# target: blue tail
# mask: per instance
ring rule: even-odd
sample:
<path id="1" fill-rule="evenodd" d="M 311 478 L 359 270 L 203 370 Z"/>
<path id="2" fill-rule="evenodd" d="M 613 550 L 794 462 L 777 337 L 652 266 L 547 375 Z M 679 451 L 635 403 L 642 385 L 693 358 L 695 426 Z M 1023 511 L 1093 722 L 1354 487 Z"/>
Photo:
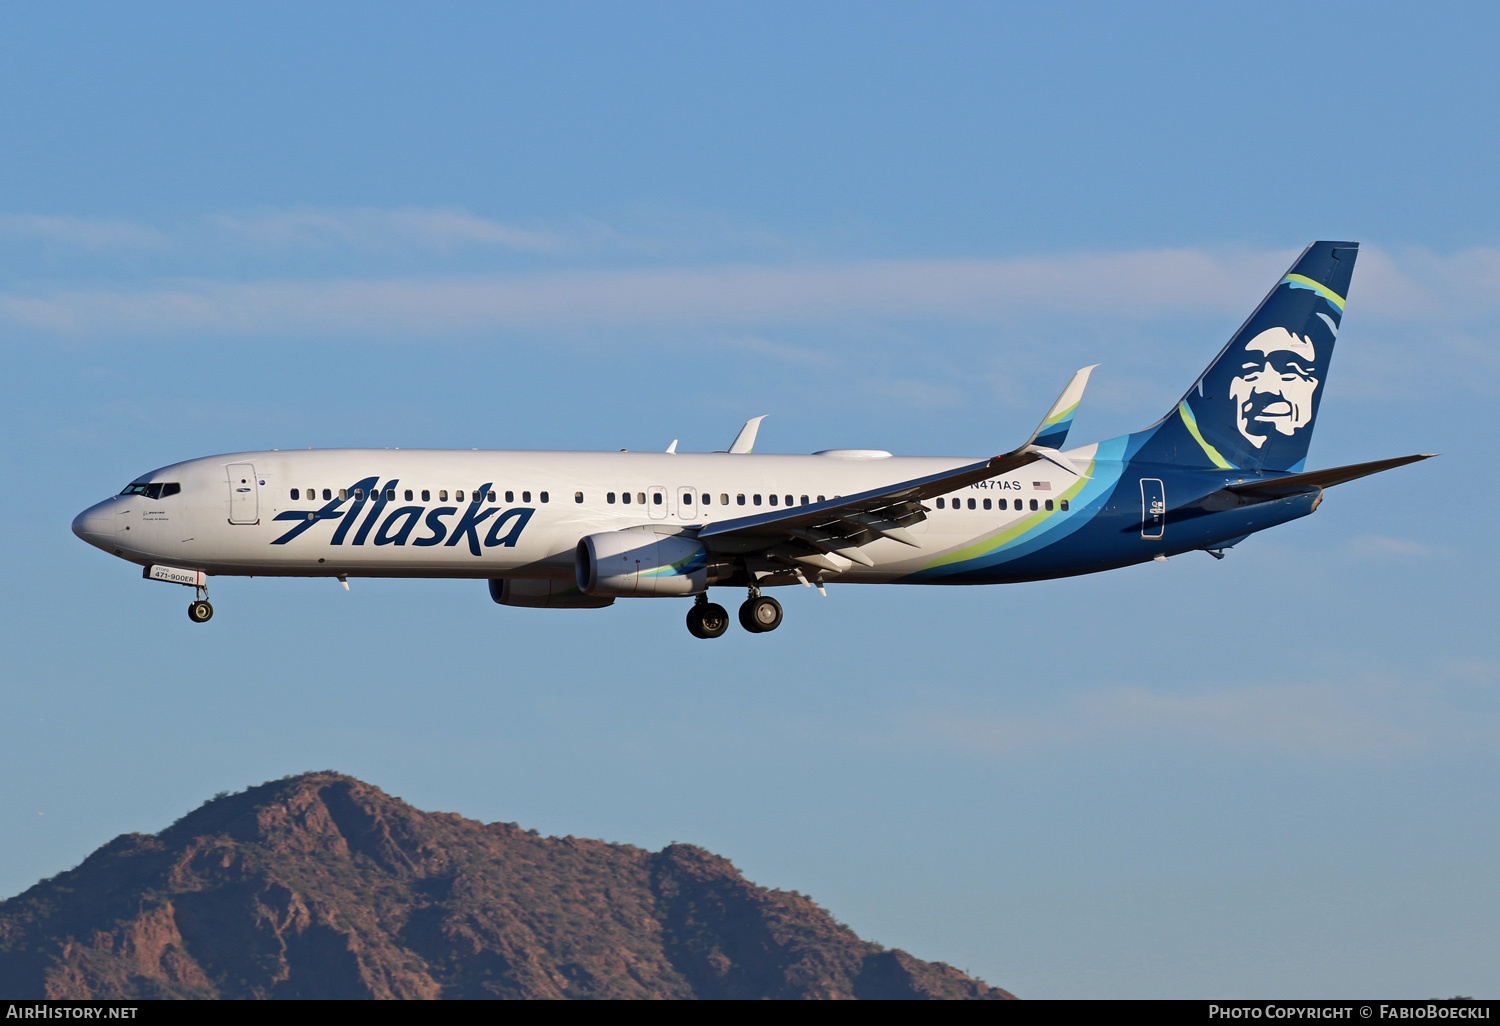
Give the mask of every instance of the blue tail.
<path id="1" fill-rule="evenodd" d="M 1318 241 L 1306 249 L 1172 411 L 1159 423 L 1130 437 L 1135 457 L 1144 461 L 1226 469 L 1298 471 L 1306 457 L 1358 251 L 1358 243 Z"/>

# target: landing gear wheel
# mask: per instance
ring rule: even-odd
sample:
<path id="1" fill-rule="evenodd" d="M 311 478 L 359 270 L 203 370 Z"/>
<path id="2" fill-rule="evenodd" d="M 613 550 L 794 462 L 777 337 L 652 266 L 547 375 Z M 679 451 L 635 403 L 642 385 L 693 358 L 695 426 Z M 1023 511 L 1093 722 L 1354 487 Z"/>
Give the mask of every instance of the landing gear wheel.
<path id="1" fill-rule="evenodd" d="M 705 602 L 692 605 L 687 615 L 687 625 L 690 632 L 694 637 L 705 639 L 719 638 L 727 631 L 729 624 L 729 617 L 726 609 L 718 604 Z"/>
<path id="2" fill-rule="evenodd" d="M 207 621 L 213 616 L 213 608 L 207 600 L 197 600 L 189 604 L 188 611 L 189 618 L 196 623 L 202 623 Z"/>
<path id="3" fill-rule="evenodd" d="M 739 619 L 745 630 L 754 633 L 762 633 L 774 630 L 782 623 L 783 609 L 777 600 L 768 596 L 756 596 L 747 600 L 739 609 Z"/>

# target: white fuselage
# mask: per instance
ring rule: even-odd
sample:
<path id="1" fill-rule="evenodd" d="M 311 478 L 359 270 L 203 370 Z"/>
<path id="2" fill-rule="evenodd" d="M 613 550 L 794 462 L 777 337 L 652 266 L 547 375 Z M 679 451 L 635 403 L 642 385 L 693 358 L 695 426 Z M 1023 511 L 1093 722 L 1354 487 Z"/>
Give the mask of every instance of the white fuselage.
<path id="1" fill-rule="evenodd" d="M 787 455 L 342 449 L 237 453 L 176 463 L 139 478 L 137 485 L 178 485 L 180 490 L 154 498 L 145 492 L 118 495 L 79 514 L 73 529 L 88 541 L 131 562 L 197 569 L 209 574 L 259 575 L 573 579 L 575 547 L 583 536 L 637 527 L 676 531 L 855 493 L 971 464 L 974 459 L 893 457 L 888 455 Z M 874 567 L 856 566 L 825 580 L 870 583 L 889 581 L 921 569 L 937 554 L 990 535 L 1027 516 L 1031 500 L 1047 501 L 1069 481 L 1065 470 L 1035 463 L 1022 471 L 963 488 L 911 530 L 920 549 L 884 538 L 865 547 Z M 1093 446 L 1068 454 L 1086 466 Z"/>

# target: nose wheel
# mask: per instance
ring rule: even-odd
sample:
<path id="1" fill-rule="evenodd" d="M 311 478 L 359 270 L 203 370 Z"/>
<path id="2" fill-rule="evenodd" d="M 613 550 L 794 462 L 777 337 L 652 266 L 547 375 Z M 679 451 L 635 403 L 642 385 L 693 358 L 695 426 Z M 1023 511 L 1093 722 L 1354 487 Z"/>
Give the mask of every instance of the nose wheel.
<path id="1" fill-rule="evenodd" d="M 195 623 L 205 623 L 213 616 L 213 608 L 208 599 L 208 594 L 206 584 L 199 584 L 196 589 L 197 598 L 188 606 L 188 617 Z"/>

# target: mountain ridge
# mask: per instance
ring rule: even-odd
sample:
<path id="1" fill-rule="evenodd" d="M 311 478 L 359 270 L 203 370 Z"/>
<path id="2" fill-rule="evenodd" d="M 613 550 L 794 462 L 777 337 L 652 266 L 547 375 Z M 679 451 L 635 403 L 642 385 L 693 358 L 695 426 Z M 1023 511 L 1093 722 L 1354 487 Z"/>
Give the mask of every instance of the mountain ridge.
<path id="1" fill-rule="evenodd" d="M 73 999 L 222 998 L 1012 998 L 948 966 L 862 940 L 804 895 L 753 886 L 728 860 L 692 845 L 674 843 L 658 852 L 579 837 L 545 837 L 511 823 L 481 823 L 449 812 L 423 812 L 354 777 L 323 770 L 216 796 L 155 835 L 124 833 L 74 867 L 0 903 L 0 992 L 9 997 Z"/>

